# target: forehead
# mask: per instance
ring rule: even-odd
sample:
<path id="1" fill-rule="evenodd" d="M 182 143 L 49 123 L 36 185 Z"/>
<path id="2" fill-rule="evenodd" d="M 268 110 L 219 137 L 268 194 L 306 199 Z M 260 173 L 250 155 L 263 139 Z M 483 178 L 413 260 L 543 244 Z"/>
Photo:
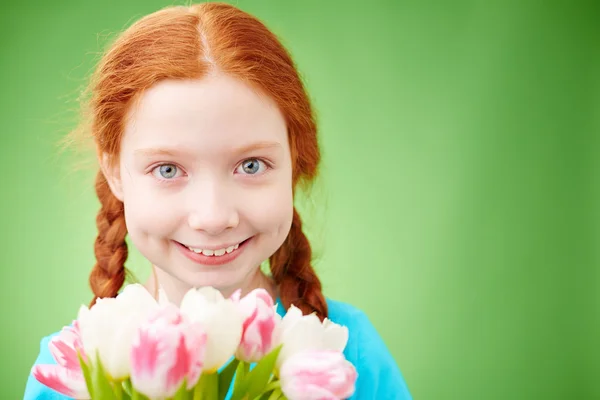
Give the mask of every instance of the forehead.
<path id="1" fill-rule="evenodd" d="M 144 146 L 198 146 L 215 151 L 225 147 L 229 144 L 242 145 L 260 141 L 276 141 L 283 145 L 287 145 L 287 131 L 284 117 L 273 100 L 239 80 L 223 74 L 216 74 L 197 80 L 165 80 L 144 92 L 130 111 L 125 126 L 122 148 Z"/>

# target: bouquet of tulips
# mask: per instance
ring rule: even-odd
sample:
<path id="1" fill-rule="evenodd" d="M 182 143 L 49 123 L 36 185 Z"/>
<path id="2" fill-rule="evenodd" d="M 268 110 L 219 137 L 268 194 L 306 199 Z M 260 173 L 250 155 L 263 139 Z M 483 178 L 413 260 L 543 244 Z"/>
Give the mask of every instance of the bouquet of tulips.
<path id="1" fill-rule="evenodd" d="M 186 293 L 179 307 L 169 302 L 162 290 L 158 302 L 140 284 L 130 284 L 115 298 L 99 299 L 91 309 L 81 306 L 77 319 L 50 340 L 49 348 L 57 364 L 33 366 L 32 374 L 37 380 L 60 393 L 76 399 L 107 399 L 130 400 L 138 399 L 213 400 L 229 398 L 233 400 L 320 399 L 344 399 L 353 395 L 357 374 L 354 366 L 346 360 L 342 352 L 348 340 L 348 329 L 326 319 L 322 322 L 314 315 L 304 315 L 293 305 L 282 319 L 278 314 L 271 297 L 264 289 L 256 289 L 242 298 L 239 292 L 226 299 L 214 288 L 193 289 Z"/>

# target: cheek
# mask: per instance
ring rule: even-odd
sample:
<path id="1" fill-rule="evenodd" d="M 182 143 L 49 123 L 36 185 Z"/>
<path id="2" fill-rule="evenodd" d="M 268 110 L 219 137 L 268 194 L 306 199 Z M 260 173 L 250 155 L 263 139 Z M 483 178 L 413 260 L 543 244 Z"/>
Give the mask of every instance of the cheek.
<path id="1" fill-rule="evenodd" d="M 159 194 L 155 192 L 152 193 L 141 185 L 131 185 L 132 182 L 124 182 L 123 188 L 125 216 L 128 229 L 132 235 L 143 233 L 154 235 L 167 235 L 173 231 L 179 218 L 177 214 L 178 207 L 169 207 L 169 201 Z"/>
<path id="2" fill-rule="evenodd" d="M 276 234 L 280 232 L 285 236 L 289 230 L 293 216 L 293 199 L 291 187 L 285 186 L 257 193 L 253 196 L 247 197 L 243 205 L 243 216 L 248 219 L 254 227 L 261 231 Z"/>

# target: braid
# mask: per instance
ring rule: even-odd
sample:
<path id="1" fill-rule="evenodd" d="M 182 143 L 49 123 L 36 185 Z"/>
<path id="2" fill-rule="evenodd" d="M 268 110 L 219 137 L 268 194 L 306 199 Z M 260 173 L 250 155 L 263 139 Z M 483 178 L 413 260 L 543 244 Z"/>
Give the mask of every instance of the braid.
<path id="1" fill-rule="evenodd" d="M 127 233 L 123 205 L 112 193 L 102 172 L 98 171 L 95 184 L 96 192 L 101 204 L 101 208 L 96 219 L 96 223 L 98 230 L 98 235 L 96 239 L 94 249 L 97 262 L 91 272 L 89 279 L 89 283 L 94 294 L 90 307 L 95 303 L 98 298 L 115 297 L 125 281 L 126 270 L 124 264 L 128 255 L 128 250 L 125 238 Z"/>
<path id="2" fill-rule="evenodd" d="M 321 283 L 319 279 L 311 265 L 312 252 L 309 241 L 303 232 L 301 218 L 294 207 L 292 226 L 284 244 L 270 257 L 270 262 L 272 277 L 279 288 L 281 301 L 286 310 L 293 304 L 305 314 L 315 313 L 322 320 L 328 316 L 327 304 L 323 295 Z"/>

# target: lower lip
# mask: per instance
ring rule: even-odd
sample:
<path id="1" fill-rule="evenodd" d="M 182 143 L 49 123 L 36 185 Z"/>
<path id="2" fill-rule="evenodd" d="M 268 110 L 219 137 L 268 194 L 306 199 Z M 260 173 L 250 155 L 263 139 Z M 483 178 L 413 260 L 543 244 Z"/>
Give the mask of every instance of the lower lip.
<path id="1" fill-rule="evenodd" d="M 241 253 L 244 250 L 250 239 L 248 239 L 241 243 L 238 248 L 234 250 L 230 253 L 227 253 L 221 256 L 207 256 L 201 253 L 196 253 L 192 251 L 185 246 L 178 242 L 174 241 L 174 242 L 179 249 L 186 257 L 195 262 L 199 264 L 207 265 L 212 266 L 216 266 L 226 264 L 236 259 Z"/>

